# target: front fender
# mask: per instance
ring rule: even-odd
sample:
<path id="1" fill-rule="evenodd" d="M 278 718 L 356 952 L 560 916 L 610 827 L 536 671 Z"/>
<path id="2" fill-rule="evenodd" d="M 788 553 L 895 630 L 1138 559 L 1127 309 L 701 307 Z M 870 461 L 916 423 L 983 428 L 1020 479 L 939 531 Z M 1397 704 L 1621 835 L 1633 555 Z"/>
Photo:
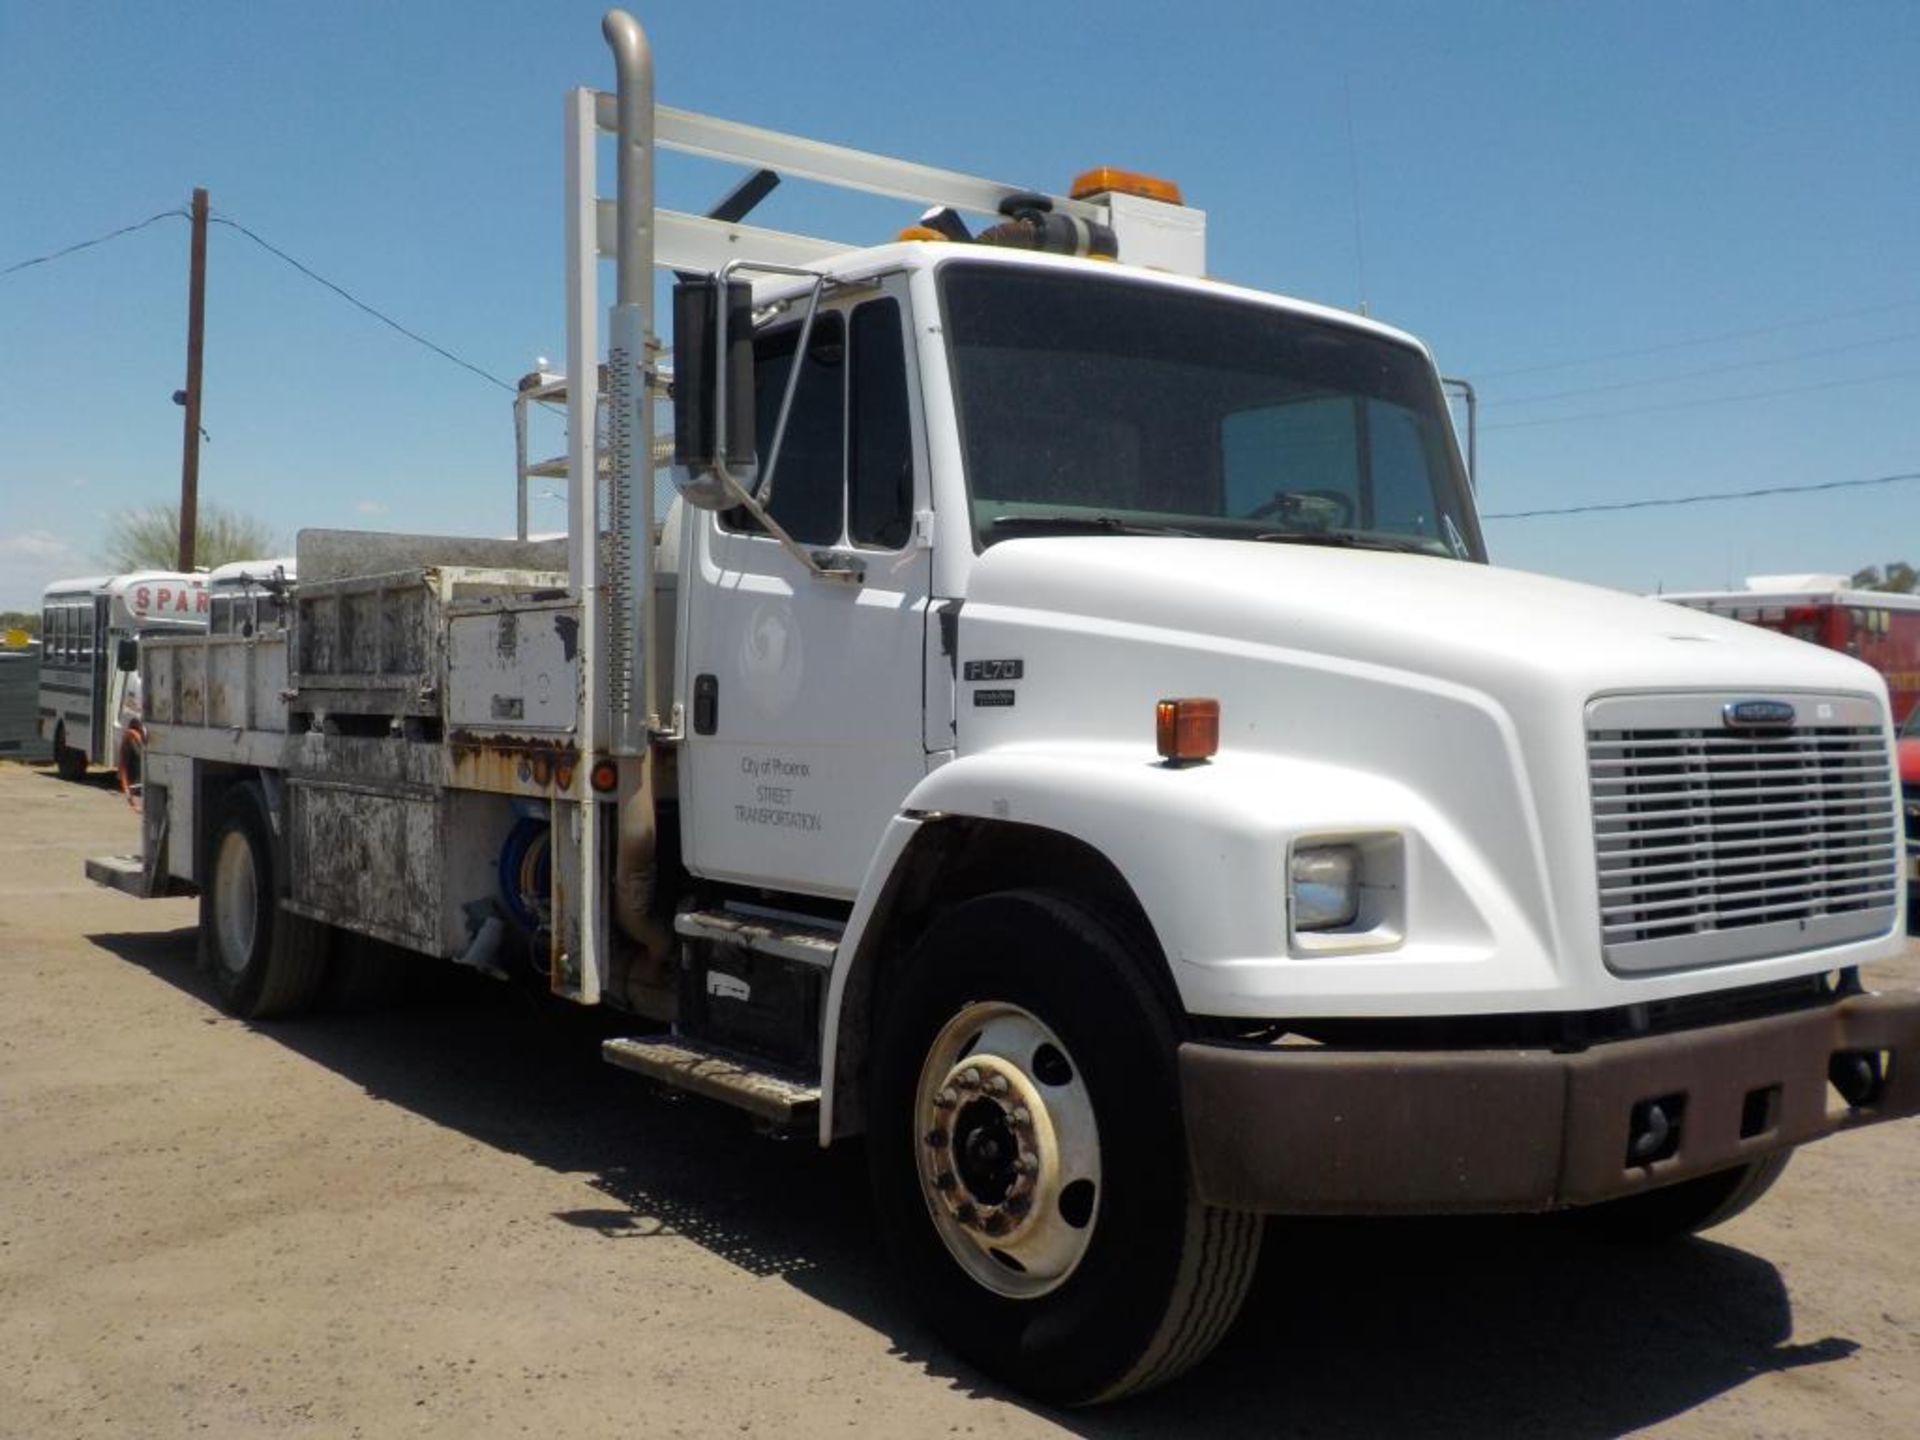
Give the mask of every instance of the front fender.
<path id="1" fill-rule="evenodd" d="M 1352 984 L 1351 963 L 1320 950 L 1311 961 L 1290 950 L 1285 904 L 1287 856 L 1295 840 L 1397 834 L 1405 844 L 1403 907 L 1410 922 L 1394 953 L 1453 963 L 1490 957 L 1498 940 L 1544 955 L 1547 949 L 1484 856 L 1421 795 L 1392 779 L 1327 764 L 1254 753 L 1229 753 L 1205 764 L 1177 767 L 1142 759 L 1137 746 L 1005 748 L 957 760 L 931 773 L 908 797 L 910 813 L 974 816 L 1035 826 L 1072 836 L 1106 856 L 1129 885 L 1153 928 L 1183 999 L 1193 1014 L 1302 1014 L 1298 1002 L 1330 987 L 1309 978 L 1337 968 Z M 1286 981 L 1256 979 L 1289 959 Z M 1375 944 L 1363 963 L 1377 970 L 1385 957 Z"/>
<path id="2" fill-rule="evenodd" d="M 1073 838 L 1105 856 L 1132 891 L 1155 934 L 1184 1007 L 1191 1014 L 1269 1018 L 1362 1014 L 1409 1015 L 1520 1007 L 1559 984 L 1548 943 L 1487 857 L 1421 795 L 1390 779 L 1346 768 L 1261 754 L 1227 753 L 1206 764 L 1178 767 L 1143 760 L 1137 745 L 1006 747 L 950 761 L 917 784 L 878 845 L 841 944 L 824 1017 L 823 1139 L 833 1111 L 831 1091 L 848 980 L 879 898 L 922 825 L 953 815 L 1037 827 Z M 1344 952 L 1294 946 L 1287 931 L 1285 874 L 1294 840 L 1396 835 L 1401 859 L 1398 937 Z"/>

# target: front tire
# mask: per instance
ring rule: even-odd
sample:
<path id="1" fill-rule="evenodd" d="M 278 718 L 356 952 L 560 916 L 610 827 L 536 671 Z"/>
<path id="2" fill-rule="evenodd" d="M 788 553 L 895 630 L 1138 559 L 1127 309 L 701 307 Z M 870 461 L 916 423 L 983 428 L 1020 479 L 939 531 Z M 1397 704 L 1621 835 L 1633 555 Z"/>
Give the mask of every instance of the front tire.
<path id="1" fill-rule="evenodd" d="M 201 965 L 213 983 L 224 1011 L 247 1020 L 267 1019 L 299 1013 L 311 1006 L 325 977 L 330 928 L 279 909 L 275 854 L 264 803 L 253 785 L 241 784 L 230 790 L 222 802 L 213 831 L 201 895 L 199 932 Z"/>
<path id="2" fill-rule="evenodd" d="M 1069 1405 L 1103 1402 L 1165 1383 L 1200 1361 L 1226 1333 L 1245 1296 L 1260 1248 L 1261 1218 L 1205 1206 L 1191 1192 L 1177 1080 L 1175 1019 L 1149 982 L 1148 959 L 1119 933 L 1060 895 L 1029 891 L 992 895 L 961 904 L 927 933 L 883 1005 L 870 1085 L 869 1159 L 876 1206 L 886 1242 L 931 1324 L 954 1349 L 982 1370 L 1044 1400 Z"/>

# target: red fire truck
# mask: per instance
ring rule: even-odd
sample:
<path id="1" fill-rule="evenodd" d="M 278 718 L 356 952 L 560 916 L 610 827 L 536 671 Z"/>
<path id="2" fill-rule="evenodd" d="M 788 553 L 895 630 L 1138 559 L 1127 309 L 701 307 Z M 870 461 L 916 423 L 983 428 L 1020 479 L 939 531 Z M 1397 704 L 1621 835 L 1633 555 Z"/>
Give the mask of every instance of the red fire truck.
<path id="1" fill-rule="evenodd" d="M 1849 589 L 1847 577 L 1829 574 L 1749 576 L 1744 591 L 1701 592 L 1664 595 L 1666 600 L 1754 624 L 1852 655 L 1878 669 L 1888 684 L 1895 726 L 1903 726 L 1920 699 L 1920 595 Z"/>
<path id="2" fill-rule="evenodd" d="M 1920 934 L 1920 916 L 1915 915 L 1912 902 L 1920 902 L 1920 595 L 1850 589 L 1844 576 L 1810 574 L 1748 577 L 1745 591 L 1702 592 L 1665 595 L 1669 601 L 1747 622 L 1853 655 L 1880 671 L 1888 686 L 1894 722 L 1900 731 L 1899 753 L 1908 853 L 1906 864 L 1910 899 L 1909 930 Z"/>

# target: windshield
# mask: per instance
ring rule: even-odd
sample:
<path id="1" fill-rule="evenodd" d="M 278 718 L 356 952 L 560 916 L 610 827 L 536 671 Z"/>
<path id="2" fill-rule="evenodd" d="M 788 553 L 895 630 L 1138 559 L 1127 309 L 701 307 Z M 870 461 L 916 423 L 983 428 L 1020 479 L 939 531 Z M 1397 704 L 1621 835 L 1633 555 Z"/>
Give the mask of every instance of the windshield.
<path id="1" fill-rule="evenodd" d="M 1050 533 L 1174 534 L 1387 548 L 1483 561 L 1484 550 L 1434 371 L 1417 349 L 1358 330 L 1257 304 L 1099 276 L 960 262 L 942 267 L 941 284 L 975 535 L 980 548 L 1019 535 Z"/>

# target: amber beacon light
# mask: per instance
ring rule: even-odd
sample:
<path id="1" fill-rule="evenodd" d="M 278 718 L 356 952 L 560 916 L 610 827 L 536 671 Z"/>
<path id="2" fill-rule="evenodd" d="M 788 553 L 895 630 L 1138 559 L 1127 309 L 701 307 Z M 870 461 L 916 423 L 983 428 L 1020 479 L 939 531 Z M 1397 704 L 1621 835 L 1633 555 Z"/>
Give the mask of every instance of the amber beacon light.
<path id="1" fill-rule="evenodd" d="M 1198 764 L 1209 759 L 1218 751 L 1220 709 L 1218 699 L 1186 697 L 1160 700 L 1156 707 L 1156 734 L 1158 753 L 1172 765 Z"/>
<path id="2" fill-rule="evenodd" d="M 1161 178 L 1116 168 L 1102 166 L 1083 172 L 1074 180 L 1070 193 L 1073 200 L 1088 199 L 1101 195 L 1116 193 L 1148 199 L 1172 205 L 1182 205 L 1182 192 L 1177 183 Z"/>

